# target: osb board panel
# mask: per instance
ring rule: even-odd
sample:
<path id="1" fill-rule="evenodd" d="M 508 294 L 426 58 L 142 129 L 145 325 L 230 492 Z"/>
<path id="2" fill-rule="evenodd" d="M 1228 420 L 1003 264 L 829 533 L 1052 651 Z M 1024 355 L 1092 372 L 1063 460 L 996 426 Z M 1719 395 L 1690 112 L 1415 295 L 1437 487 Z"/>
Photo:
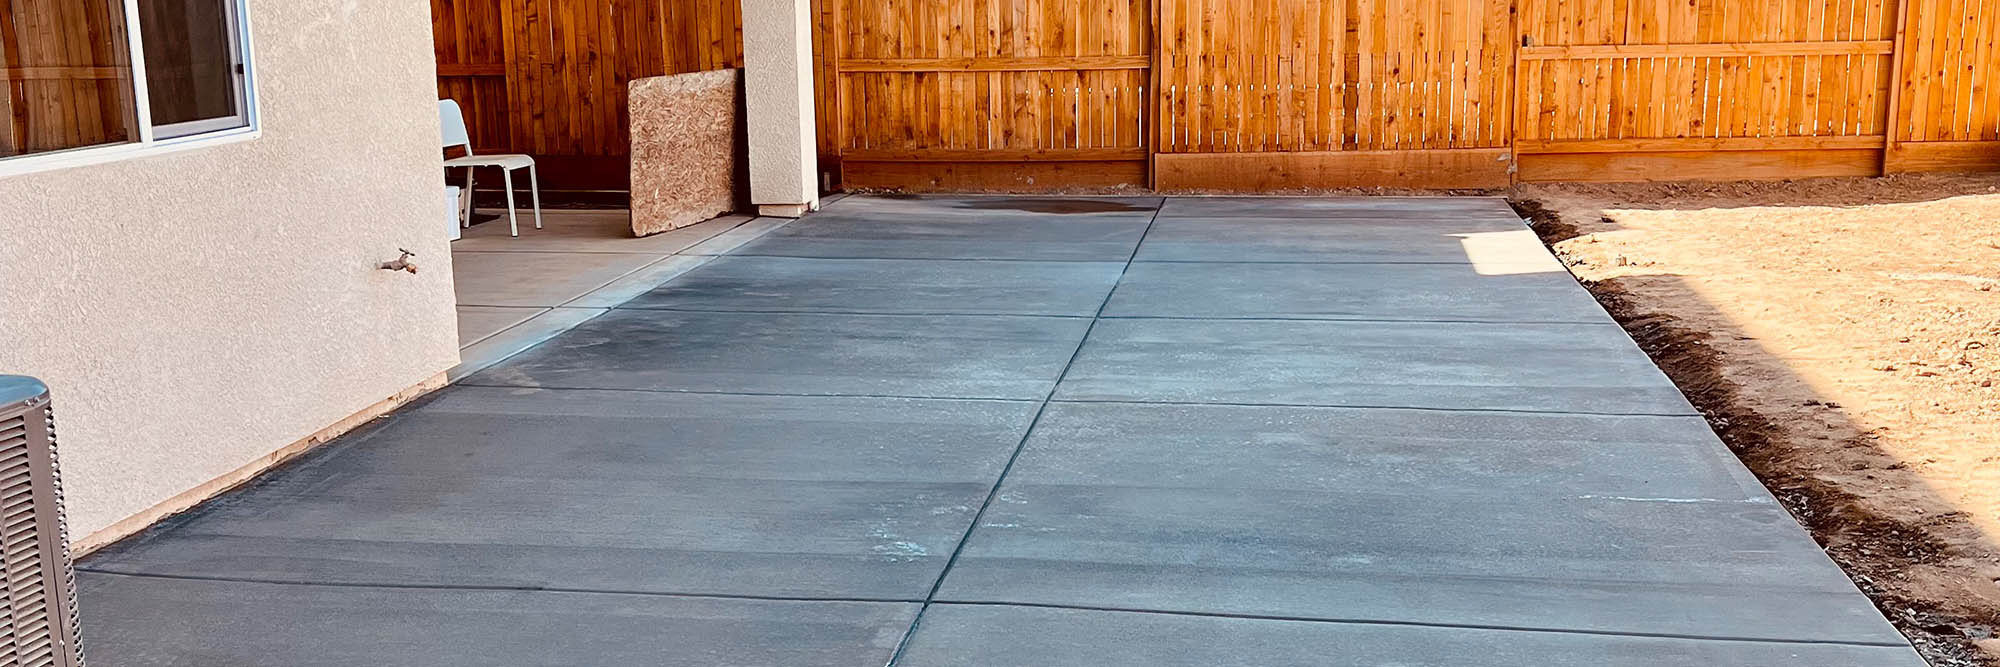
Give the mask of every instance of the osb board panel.
<path id="1" fill-rule="evenodd" d="M 1368 187 L 1394 187 L 1436 189 L 1471 189 L 1509 186 L 1510 153 L 1505 149 L 1469 149 L 1463 150 L 1252 153 L 1163 154 L 1156 156 L 1156 187 L 1162 191 L 1206 191 L 1251 192 L 1294 189 Z"/>
<path id="2" fill-rule="evenodd" d="M 1142 160 L 1045 162 L 843 162 L 842 183 L 848 189 L 884 189 L 917 192 L 1042 192 L 1142 187 L 1146 186 L 1146 163 Z"/>
<path id="3" fill-rule="evenodd" d="M 1886 170 L 1891 173 L 1920 172 L 1987 171 L 2000 171 L 2000 141 L 1981 141 L 1977 142 L 1925 142 L 1896 144 L 1891 151 Z"/>
<path id="4" fill-rule="evenodd" d="M 734 210 L 742 186 L 740 157 L 741 115 L 739 111 L 740 76 L 738 70 L 715 71 L 638 79 L 630 84 L 631 188 L 631 218 L 635 236 L 644 236 L 692 225 Z"/>
<path id="5" fill-rule="evenodd" d="M 1706 180 L 1775 180 L 1800 178 L 1880 175 L 1883 151 L 1879 149 L 1852 149 L 1848 150 L 1766 150 L 1762 151 L 1557 154 L 1519 155 L 1519 180 L 1523 182 L 1628 182 Z"/>

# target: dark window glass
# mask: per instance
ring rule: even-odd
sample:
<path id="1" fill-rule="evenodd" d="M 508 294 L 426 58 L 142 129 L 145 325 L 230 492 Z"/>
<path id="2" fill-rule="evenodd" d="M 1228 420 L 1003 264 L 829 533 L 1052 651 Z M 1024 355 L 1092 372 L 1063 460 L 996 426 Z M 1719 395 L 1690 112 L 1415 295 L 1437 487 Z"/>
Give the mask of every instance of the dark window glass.
<path id="1" fill-rule="evenodd" d="M 140 0 L 138 4 L 150 111 L 157 139 L 248 126 L 244 97 L 242 51 L 237 35 L 234 0 Z"/>

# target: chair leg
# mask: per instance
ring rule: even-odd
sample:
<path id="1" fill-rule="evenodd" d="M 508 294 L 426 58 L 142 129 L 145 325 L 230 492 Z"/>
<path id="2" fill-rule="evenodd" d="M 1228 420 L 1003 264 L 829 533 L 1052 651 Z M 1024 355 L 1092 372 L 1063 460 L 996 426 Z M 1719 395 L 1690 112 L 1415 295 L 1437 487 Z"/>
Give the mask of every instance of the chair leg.
<path id="1" fill-rule="evenodd" d="M 510 232 L 513 237 L 519 237 L 518 221 L 516 211 L 514 189 L 512 183 L 511 173 L 503 169 L 508 210 L 510 226 Z"/>
<path id="2" fill-rule="evenodd" d="M 474 197 L 475 169 L 468 166 L 465 170 L 465 188 L 463 194 L 464 199 L 462 203 L 461 224 L 462 228 L 469 228 L 474 210 L 473 203 Z"/>
<path id="3" fill-rule="evenodd" d="M 542 207 L 540 202 L 537 169 L 532 163 L 528 169 L 530 177 L 531 187 L 531 195 L 533 200 L 535 219 L 535 229 L 543 229 L 542 212 Z"/>

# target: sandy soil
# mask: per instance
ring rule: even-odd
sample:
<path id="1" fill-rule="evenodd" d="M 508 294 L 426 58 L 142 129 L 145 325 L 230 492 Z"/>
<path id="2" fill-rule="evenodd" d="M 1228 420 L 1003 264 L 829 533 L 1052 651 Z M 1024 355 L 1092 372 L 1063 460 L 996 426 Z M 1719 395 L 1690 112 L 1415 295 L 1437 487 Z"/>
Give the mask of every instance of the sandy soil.
<path id="1" fill-rule="evenodd" d="M 2000 175 L 1925 175 L 1767 183 L 1523 186 L 1512 194 L 1559 254 L 1710 417 L 1724 437 L 1936 665 L 2000 665 L 2000 452 Z"/>

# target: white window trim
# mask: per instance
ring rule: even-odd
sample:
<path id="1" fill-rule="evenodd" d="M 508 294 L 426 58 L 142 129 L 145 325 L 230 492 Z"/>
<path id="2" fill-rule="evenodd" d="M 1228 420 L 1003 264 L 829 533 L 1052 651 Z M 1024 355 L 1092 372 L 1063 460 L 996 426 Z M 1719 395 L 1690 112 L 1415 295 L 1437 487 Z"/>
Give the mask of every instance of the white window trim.
<path id="1" fill-rule="evenodd" d="M 128 56 L 132 64 L 132 91 L 138 137 L 137 141 L 38 153 L 0 159 L 0 178 L 142 158 L 252 140 L 261 136 L 261 111 L 248 0 L 232 0 L 235 10 L 231 26 L 241 51 L 244 112 L 243 116 L 186 123 L 176 127 L 198 126 L 202 124 L 228 122 L 230 128 L 165 139 L 156 139 L 150 111 L 142 36 L 138 24 L 138 0 L 124 0 Z"/>

